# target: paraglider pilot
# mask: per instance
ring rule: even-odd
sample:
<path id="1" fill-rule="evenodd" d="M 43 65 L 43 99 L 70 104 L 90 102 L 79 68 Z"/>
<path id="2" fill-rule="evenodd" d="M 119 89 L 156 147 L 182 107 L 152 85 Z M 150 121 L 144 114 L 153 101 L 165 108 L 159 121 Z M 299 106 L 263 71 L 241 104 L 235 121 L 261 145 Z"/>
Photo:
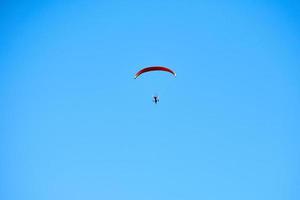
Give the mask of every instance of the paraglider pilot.
<path id="1" fill-rule="evenodd" d="M 153 101 L 156 105 L 159 101 L 159 98 L 156 94 L 154 97 L 153 95 Z"/>

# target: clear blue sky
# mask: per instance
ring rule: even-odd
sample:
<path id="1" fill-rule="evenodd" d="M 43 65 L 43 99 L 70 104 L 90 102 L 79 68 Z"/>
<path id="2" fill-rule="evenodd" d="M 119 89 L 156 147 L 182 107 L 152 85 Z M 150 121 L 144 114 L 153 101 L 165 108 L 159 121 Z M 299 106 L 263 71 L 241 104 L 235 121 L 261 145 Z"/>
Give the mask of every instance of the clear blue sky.
<path id="1" fill-rule="evenodd" d="M 221 200 L 300 200 L 300 3 L 291 0 L 273 1 L 160 1 L 120 1 L 72 0 L 30 1 L 3 1 L 0 7 L 0 200 L 73 200 L 92 199 L 115 200 L 184 200 L 188 199 Z M 152 65 L 163 65 L 174 69 L 178 76 L 174 79 L 166 74 L 157 73 L 134 80 L 134 73 L 141 68 Z M 161 102 L 157 105 L 152 104 L 153 87 L 160 91 Z"/>

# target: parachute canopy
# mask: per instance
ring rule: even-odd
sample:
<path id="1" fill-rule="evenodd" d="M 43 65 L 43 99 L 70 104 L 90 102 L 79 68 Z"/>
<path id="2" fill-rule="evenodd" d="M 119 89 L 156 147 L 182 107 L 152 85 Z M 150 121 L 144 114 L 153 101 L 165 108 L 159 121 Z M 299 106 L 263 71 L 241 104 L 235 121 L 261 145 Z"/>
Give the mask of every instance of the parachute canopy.
<path id="1" fill-rule="evenodd" d="M 160 66 L 152 66 L 150 67 L 144 68 L 139 71 L 136 73 L 134 78 L 136 79 L 137 78 L 142 74 L 147 72 L 156 71 L 163 71 L 168 72 L 174 75 L 175 77 L 176 75 L 176 73 L 172 70 L 166 67 Z"/>

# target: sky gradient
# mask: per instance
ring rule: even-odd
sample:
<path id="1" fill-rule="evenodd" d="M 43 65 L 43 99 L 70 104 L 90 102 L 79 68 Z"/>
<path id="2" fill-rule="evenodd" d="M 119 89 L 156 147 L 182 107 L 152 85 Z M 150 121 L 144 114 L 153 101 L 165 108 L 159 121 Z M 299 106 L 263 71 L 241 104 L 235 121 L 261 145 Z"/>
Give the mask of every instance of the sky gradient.
<path id="1" fill-rule="evenodd" d="M 227 200 L 300 200 L 300 15 L 300 4 L 295 1 L 172 1 L 98 1 L 94 0 L 80 1 L 30 1 L 3 1 L 0 9 L 0 200 L 60 200 L 64 199 L 147 200 L 179 200 L 184 199 Z M 153 65 L 168 66 L 177 72 L 176 78 L 164 73 L 149 73 L 135 80 L 134 75 L 139 69 Z M 152 94 L 160 94 L 161 101 L 156 105 L 151 102 Z"/>

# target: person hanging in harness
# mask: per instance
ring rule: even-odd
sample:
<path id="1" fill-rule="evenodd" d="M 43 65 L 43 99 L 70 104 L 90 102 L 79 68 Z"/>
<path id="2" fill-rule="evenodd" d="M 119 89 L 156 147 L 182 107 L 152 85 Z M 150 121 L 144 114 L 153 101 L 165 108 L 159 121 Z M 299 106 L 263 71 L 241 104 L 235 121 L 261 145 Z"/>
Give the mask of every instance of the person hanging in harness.
<path id="1" fill-rule="evenodd" d="M 156 105 L 159 101 L 159 96 L 155 95 L 154 97 L 153 95 L 153 101 Z"/>

